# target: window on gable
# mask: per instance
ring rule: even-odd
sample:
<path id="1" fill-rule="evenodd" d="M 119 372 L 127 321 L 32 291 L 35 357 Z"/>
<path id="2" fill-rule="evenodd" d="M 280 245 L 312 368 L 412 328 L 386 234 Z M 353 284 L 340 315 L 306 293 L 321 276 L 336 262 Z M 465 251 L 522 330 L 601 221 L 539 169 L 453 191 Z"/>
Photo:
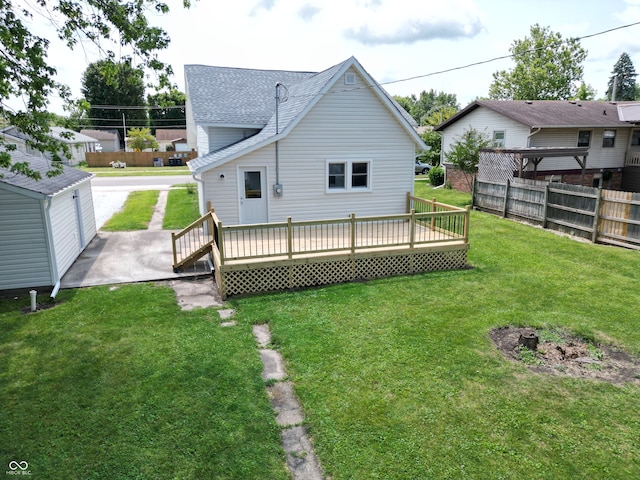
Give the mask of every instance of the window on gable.
<path id="1" fill-rule="evenodd" d="M 578 147 L 590 147 L 591 135 L 591 131 L 589 130 L 582 130 L 578 132 L 577 148 Z"/>
<path id="2" fill-rule="evenodd" d="M 607 148 L 614 147 L 615 143 L 616 130 L 604 130 L 603 135 L 603 142 L 602 146 L 603 148 Z"/>
<path id="3" fill-rule="evenodd" d="M 344 191 L 361 190 L 366 190 L 370 189 L 370 161 L 354 160 L 347 160 L 343 161 L 329 161 L 327 164 L 327 189 L 333 191 L 341 190 Z"/>
<path id="4" fill-rule="evenodd" d="M 494 148 L 503 148 L 505 145 L 505 131 L 494 131 L 493 134 L 493 144 Z"/>

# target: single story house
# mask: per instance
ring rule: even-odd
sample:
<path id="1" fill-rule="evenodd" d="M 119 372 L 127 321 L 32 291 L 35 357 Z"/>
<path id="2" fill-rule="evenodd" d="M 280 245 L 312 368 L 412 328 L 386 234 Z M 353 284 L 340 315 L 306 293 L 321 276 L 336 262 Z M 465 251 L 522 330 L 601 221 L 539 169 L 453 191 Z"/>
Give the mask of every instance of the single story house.
<path id="1" fill-rule="evenodd" d="M 172 146 L 174 151 L 188 151 L 187 140 L 187 129 L 156 129 L 155 136 L 160 151 L 167 151 L 167 147 Z"/>
<path id="2" fill-rule="evenodd" d="M 461 176 L 446 160 L 446 154 L 465 131 L 472 128 L 486 135 L 495 149 L 504 150 L 527 148 L 587 148 L 586 162 L 583 169 L 573 156 L 560 156 L 544 158 L 539 162 L 525 161 L 523 174 L 529 178 L 535 177 L 540 180 L 559 181 L 567 183 L 583 183 L 589 186 L 603 186 L 613 189 L 630 189 L 640 166 L 640 118 L 629 109 L 626 117 L 620 112 L 629 105 L 600 101 L 514 101 L 476 100 L 436 128 L 442 135 L 442 163 L 446 170 L 447 178 L 455 188 L 464 189 L 466 185 Z"/>
<path id="3" fill-rule="evenodd" d="M 121 138 L 117 129 L 108 130 L 86 129 L 81 129 L 80 133 L 96 139 L 98 143 L 94 151 L 99 152 L 117 152 L 122 150 L 121 142 Z"/>
<path id="4" fill-rule="evenodd" d="M 187 163 L 198 185 L 201 213 L 206 212 L 209 203 L 224 224 L 247 224 L 285 221 L 290 216 L 294 221 L 328 218 L 345 218 L 351 213 L 361 216 L 406 213 L 407 192 L 413 193 L 415 156 L 427 147 L 415 130 L 415 122 L 369 74 L 354 57 L 318 73 L 271 70 L 261 70 L 192 65 L 185 65 L 187 136 L 189 148 L 196 148 L 199 156 Z"/>
<path id="5" fill-rule="evenodd" d="M 62 277 L 97 233 L 90 180 L 93 175 L 75 168 L 64 166 L 62 174 L 49 178 L 46 174 L 50 169 L 50 160 L 13 150 L 11 154 L 13 162 L 28 162 L 33 170 L 40 172 L 42 178 L 38 180 L 0 168 L 0 227 L 0 290 L 7 290 L 42 287 L 53 287 L 51 297 L 56 295 Z"/>
<path id="6" fill-rule="evenodd" d="M 98 140 L 90 136 L 61 127 L 51 126 L 49 134 L 51 138 L 67 144 L 71 153 L 71 158 L 63 157 L 63 164 L 71 166 L 75 166 L 86 160 L 85 153 L 95 151 Z M 17 127 L 7 127 L 1 131 L 1 135 L 6 143 L 15 145 L 18 150 L 31 155 L 51 158 L 51 155 L 42 152 L 33 148 L 27 144 L 28 136 L 20 131 Z"/>

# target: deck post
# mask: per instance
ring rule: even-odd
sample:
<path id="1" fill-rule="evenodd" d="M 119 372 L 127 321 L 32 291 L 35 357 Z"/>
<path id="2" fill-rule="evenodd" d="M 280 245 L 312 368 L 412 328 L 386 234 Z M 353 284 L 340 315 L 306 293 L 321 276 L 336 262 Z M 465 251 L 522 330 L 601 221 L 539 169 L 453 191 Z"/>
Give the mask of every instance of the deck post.
<path id="1" fill-rule="evenodd" d="M 222 223 L 223 222 L 219 221 L 217 226 L 218 228 L 218 246 L 220 259 L 220 263 L 221 267 L 225 262 L 224 247 L 223 241 L 224 233 L 222 229 Z"/>
<path id="2" fill-rule="evenodd" d="M 468 244 L 469 227 L 470 219 L 470 211 L 471 207 L 472 206 L 468 205 L 465 208 L 464 221 L 463 232 L 463 236 L 465 244 Z"/>
<path id="3" fill-rule="evenodd" d="M 409 213 L 410 213 L 411 205 L 411 193 L 409 192 L 407 192 L 406 199 L 406 212 Z"/>
<path id="4" fill-rule="evenodd" d="M 355 213 L 351 213 L 350 216 L 350 236 L 351 252 L 355 254 L 355 250 L 356 228 L 356 221 Z"/>
<path id="5" fill-rule="evenodd" d="M 171 233 L 172 237 L 173 257 L 173 261 L 174 269 L 177 264 L 177 259 L 176 240 L 176 234 L 173 232 Z"/>
<path id="6" fill-rule="evenodd" d="M 410 213 L 411 217 L 410 224 L 410 248 L 414 249 L 415 235 L 415 225 L 416 221 L 415 214 L 415 209 L 411 209 Z"/>
<path id="7" fill-rule="evenodd" d="M 293 250 L 293 244 L 292 219 L 289 215 L 289 217 L 287 217 L 287 248 L 288 258 L 290 259 L 292 258 Z"/>
<path id="8" fill-rule="evenodd" d="M 434 214 L 431 219 L 431 230 L 434 231 L 436 226 L 436 218 L 435 214 L 436 210 L 436 200 L 435 196 L 432 200 L 431 205 L 431 212 L 434 213 Z"/>

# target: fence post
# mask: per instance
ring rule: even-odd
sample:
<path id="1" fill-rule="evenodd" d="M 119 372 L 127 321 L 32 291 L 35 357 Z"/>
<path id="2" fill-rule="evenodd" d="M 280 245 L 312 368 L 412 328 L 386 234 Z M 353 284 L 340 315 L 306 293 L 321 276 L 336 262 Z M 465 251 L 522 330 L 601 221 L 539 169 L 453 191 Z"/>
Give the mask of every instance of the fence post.
<path id="1" fill-rule="evenodd" d="M 508 197 L 510 184 L 510 180 L 508 178 L 507 181 L 505 190 L 505 194 L 503 204 L 502 214 L 503 218 L 506 218 L 507 214 Z"/>
<path id="2" fill-rule="evenodd" d="M 596 198 L 594 220 L 592 236 L 592 242 L 596 244 L 599 231 L 599 223 L 600 213 L 599 213 L 602 196 L 602 188 L 598 188 L 598 194 Z"/>
<path id="3" fill-rule="evenodd" d="M 406 212 L 409 213 L 411 208 L 411 196 L 410 192 L 407 192 L 406 199 Z"/>
<path id="4" fill-rule="evenodd" d="M 547 227 L 547 222 L 548 202 L 549 192 L 550 182 L 547 182 L 545 189 L 543 203 L 543 211 L 542 226 L 545 230 Z"/>
<path id="5" fill-rule="evenodd" d="M 289 215 L 289 217 L 287 217 L 287 248 L 288 258 L 291 259 L 292 257 L 293 249 L 292 228 L 292 219 Z"/>
<path id="6" fill-rule="evenodd" d="M 472 207 L 475 207 L 476 205 L 475 199 L 477 186 L 478 178 L 476 174 L 473 178 L 472 189 L 471 196 L 472 204 L 471 202 Z"/>
<path id="7" fill-rule="evenodd" d="M 351 249 L 351 253 L 355 253 L 355 248 L 356 230 L 355 213 L 351 213 L 350 216 L 350 237 Z"/>

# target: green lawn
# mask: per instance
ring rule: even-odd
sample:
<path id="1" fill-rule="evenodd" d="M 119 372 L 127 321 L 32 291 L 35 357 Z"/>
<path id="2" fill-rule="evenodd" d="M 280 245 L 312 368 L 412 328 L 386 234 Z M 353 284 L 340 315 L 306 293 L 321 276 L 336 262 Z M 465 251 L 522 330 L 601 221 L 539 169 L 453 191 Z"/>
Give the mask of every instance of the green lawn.
<path id="1" fill-rule="evenodd" d="M 129 194 L 122 210 L 111 217 L 105 224 L 102 229 L 106 231 L 126 231 L 146 229 L 153 215 L 154 209 L 159 197 L 159 191 L 155 190 L 146 190 L 144 191 L 134 191 Z"/>
<path id="2" fill-rule="evenodd" d="M 195 184 L 188 184 L 181 188 L 172 188 L 168 194 L 167 205 L 163 222 L 163 228 L 170 230 L 177 230 L 185 228 L 200 217 L 198 205 L 198 194 Z"/>
<path id="3" fill-rule="evenodd" d="M 221 328 L 212 309 L 180 312 L 171 289 L 151 284 L 60 291 L 57 307 L 25 316 L 18 308 L 28 304 L 28 297 L 0 301 L 0 462 L 26 461 L 37 478 L 174 478 L 287 479 L 279 435 L 264 390 L 259 359 L 251 333 L 252 324 L 269 322 L 274 347 L 280 349 L 305 411 L 309 432 L 327 476 L 333 479 L 475 479 L 640 478 L 640 383 L 614 385 L 597 381 L 539 374 L 502 357 L 487 336 L 492 328 L 509 325 L 565 328 L 592 340 L 607 342 L 640 356 L 640 252 L 579 242 L 533 227 L 471 211 L 469 270 L 442 272 L 231 299 L 237 327 Z M 418 195 L 462 206 L 469 202 L 468 194 L 422 186 L 415 188 Z"/>
<path id="4" fill-rule="evenodd" d="M 260 375 L 262 369 L 249 324 L 227 329 L 220 327 L 216 312 L 207 308 L 184 313 L 177 307 L 173 290 L 149 283 L 112 288 L 106 287 L 60 291 L 57 307 L 26 315 L 18 309 L 30 300 L 0 299 L 0 463 L 6 468 L 10 461 L 26 461 L 35 479 L 287 479 L 280 438 Z"/>
<path id="5" fill-rule="evenodd" d="M 474 269 L 434 273 L 231 300 L 241 323 L 269 322 L 274 342 L 287 360 L 289 372 L 306 411 L 309 428 L 323 466 L 332 479 L 425 479 L 475 479 L 640 478 L 640 384 L 617 385 L 534 373 L 522 365 L 505 360 L 487 337 L 492 328 L 509 325 L 564 327 L 593 340 L 609 342 L 640 355 L 640 252 L 577 242 L 546 231 L 472 211 L 469 260 Z M 467 202 L 457 191 L 425 189 L 420 195 L 460 204 Z"/>

